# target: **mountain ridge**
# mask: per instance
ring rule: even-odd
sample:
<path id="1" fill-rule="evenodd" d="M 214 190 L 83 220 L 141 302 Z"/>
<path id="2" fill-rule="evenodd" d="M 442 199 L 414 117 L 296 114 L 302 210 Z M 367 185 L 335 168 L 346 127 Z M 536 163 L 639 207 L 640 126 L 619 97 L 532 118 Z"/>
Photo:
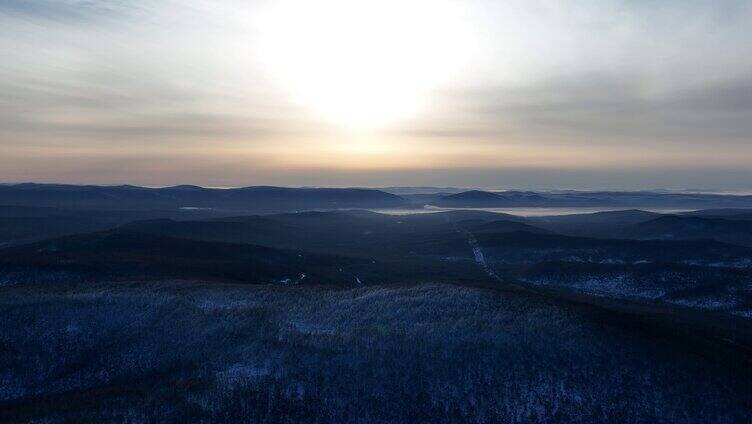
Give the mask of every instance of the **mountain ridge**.
<path id="1" fill-rule="evenodd" d="M 158 188 L 127 186 L 70 185 L 23 183 L 12 185 L 0 185 L 0 204 L 11 204 L 19 206 L 52 207 L 75 209 L 128 209 L 133 210 L 156 209 L 204 208 L 259 212 L 277 212 L 317 209 L 362 208 L 398 208 L 407 206 L 408 202 L 399 196 L 377 190 L 352 188 L 299 188 L 264 186 L 253 186 L 223 189 L 184 185 Z"/>

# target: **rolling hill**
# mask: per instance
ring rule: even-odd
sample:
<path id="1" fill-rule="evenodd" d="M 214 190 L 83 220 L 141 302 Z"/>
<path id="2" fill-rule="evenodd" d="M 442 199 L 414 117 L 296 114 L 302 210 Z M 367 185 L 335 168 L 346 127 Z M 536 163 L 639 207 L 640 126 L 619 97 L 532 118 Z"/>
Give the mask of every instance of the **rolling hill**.
<path id="1" fill-rule="evenodd" d="M 669 215 L 633 225 L 625 230 L 624 235 L 639 239 L 689 240 L 698 239 L 710 239 L 747 246 L 752 246 L 752 221 L 720 218 L 711 218 L 705 217 Z"/>
<path id="2" fill-rule="evenodd" d="M 89 186 L 34 184 L 0 185 L 0 204 L 9 204 L 20 206 L 37 206 L 73 209 L 124 210 L 172 210 L 184 208 L 203 208 L 252 212 L 275 212 L 317 209 L 362 208 L 395 208 L 407 206 L 408 202 L 398 196 L 380 191 L 367 189 L 327 188 L 291 188 L 262 186 L 226 189 L 206 188 L 195 186 L 177 186 L 161 188 L 152 188 L 132 186 Z"/>
<path id="3" fill-rule="evenodd" d="M 199 241 L 118 230 L 63 237 L 0 250 L 0 281 L 3 285 L 45 281 L 77 282 L 84 281 L 188 279 L 195 280 L 228 281 L 243 283 L 277 283 L 352 284 L 355 277 L 354 269 L 370 268 L 373 262 L 360 259 L 265 247 L 255 245 Z"/>

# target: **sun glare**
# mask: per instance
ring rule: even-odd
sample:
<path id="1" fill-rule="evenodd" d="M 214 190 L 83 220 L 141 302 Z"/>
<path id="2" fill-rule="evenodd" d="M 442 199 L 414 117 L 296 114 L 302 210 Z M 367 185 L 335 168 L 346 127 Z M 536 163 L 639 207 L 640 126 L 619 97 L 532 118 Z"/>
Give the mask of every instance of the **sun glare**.
<path id="1" fill-rule="evenodd" d="M 259 16 L 261 58 L 274 75 L 299 103 L 311 108 L 323 118 L 352 128 L 368 128 L 379 127 L 414 114 L 422 108 L 425 95 L 430 89 L 447 80 L 465 63 L 472 48 L 469 28 L 454 5 L 444 0 L 337 0 L 305 1 L 284 0 L 272 6 Z"/>

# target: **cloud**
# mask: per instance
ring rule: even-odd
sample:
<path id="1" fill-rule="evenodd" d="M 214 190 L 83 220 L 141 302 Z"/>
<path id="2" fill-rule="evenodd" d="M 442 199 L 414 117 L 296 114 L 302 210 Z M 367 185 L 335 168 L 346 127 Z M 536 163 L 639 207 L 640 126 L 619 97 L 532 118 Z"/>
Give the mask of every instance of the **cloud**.
<path id="1" fill-rule="evenodd" d="M 540 160 L 549 166 L 557 155 L 570 174 L 572 163 L 581 163 L 583 175 L 595 175 L 602 161 L 624 170 L 634 161 L 643 174 L 676 182 L 674 175 L 695 176 L 703 157 L 714 172 L 712 180 L 736 184 L 737 174 L 722 172 L 752 165 L 752 57 L 747 53 L 752 42 L 752 3 L 741 1 L 511 0 L 503 2 L 475 0 L 460 3 L 476 31 L 477 53 L 452 80 L 428 93 L 420 113 L 365 135 L 351 133 L 321 120 L 287 92 L 258 56 L 258 33 L 253 21 L 266 2 L 182 0 L 5 0 L 0 7 L 0 147 L 34 146 L 40 156 L 52 157 L 60 146 L 99 152 L 85 161 L 69 158 L 59 165 L 61 178 L 86 173 L 95 157 L 103 163 L 117 163 L 123 142 L 142 150 L 157 143 L 161 160 L 187 146 L 205 145 L 203 153 L 214 172 L 242 177 L 253 156 L 236 163 L 225 148 L 243 143 L 248 152 L 266 152 L 255 157 L 271 165 L 253 176 L 273 181 L 305 180 L 305 167 L 289 168 L 287 160 L 293 151 L 298 164 L 310 156 L 310 169 L 320 184 L 356 177 L 340 169 L 342 163 L 363 163 L 367 160 L 336 143 L 371 144 L 371 150 L 394 145 L 407 146 L 392 155 L 385 147 L 363 173 L 377 179 L 381 162 L 399 163 L 400 169 L 383 163 L 395 176 L 425 181 L 425 163 L 436 164 L 435 175 L 444 184 L 463 185 L 462 179 L 488 182 L 494 177 L 517 180 L 508 171 L 535 181 Z M 197 156 L 175 155 L 174 178 L 190 175 Z M 33 178 L 35 169 L 42 176 L 41 162 L 28 160 L 29 167 L 15 168 Z M 642 185 L 646 179 L 609 174 L 608 182 L 620 178 Z M 233 171 L 222 165 L 230 161 L 238 168 Z M 106 181 L 106 171 L 97 172 L 96 177 Z M 455 156 L 455 166 L 442 165 Z M 604 158 L 612 152 L 622 158 Z M 24 161 L 20 152 L 13 161 Z M 555 171 L 543 173 L 555 179 Z"/>
<path id="2" fill-rule="evenodd" d="M 146 16 L 149 10 L 145 2 L 138 0 L 125 1 L 119 0 L 4 0 L 0 5 L 0 15 L 5 15 L 10 18 L 32 21 L 44 22 L 46 24 L 68 25 L 101 24 L 126 18 L 134 18 Z"/>
<path id="3" fill-rule="evenodd" d="M 752 75 L 748 77 L 709 83 L 693 87 L 684 87 L 667 92 L 656 92 L 639 79 L 582 76 L 572 79 L 553 79 L 522 87 L 477 87 L 441 93 L 434 102 L 445 105 L 440 118 L 404 125 L 398 132 L 406 134 L 441 138 L 454 137 L 458 138 L 479 137 L 487 140 L 497 137 L 520 137 L 536 140 L 575 138 L 597 144 L 622 143 L 650 143 L 657 147 L 663 142 L 682 143 L 689 148 L 707 143 L 724 143 L 732 145 L 747 145 L 752 131 Z"/>

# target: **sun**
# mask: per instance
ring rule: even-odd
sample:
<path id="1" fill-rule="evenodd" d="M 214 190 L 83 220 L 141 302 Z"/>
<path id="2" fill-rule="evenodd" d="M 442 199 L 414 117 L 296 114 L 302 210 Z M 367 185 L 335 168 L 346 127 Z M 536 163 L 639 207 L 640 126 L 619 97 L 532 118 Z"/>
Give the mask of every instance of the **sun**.
<path id="1" fill-rule="evenodd" d="M 437 0 L 282 0 L 271 5 L 258 16 L 259 48 L 261 59 L 281 85 L 300 103 L 312 109 L 323 118 L 349 127 L 360 128 L 380 127 L 410 116 L 423 108 L 426 95 L 432 88 L 451 79 L 467 60 L 473 46 L 470 29 L 459 8 L 449 1 Z"/>

